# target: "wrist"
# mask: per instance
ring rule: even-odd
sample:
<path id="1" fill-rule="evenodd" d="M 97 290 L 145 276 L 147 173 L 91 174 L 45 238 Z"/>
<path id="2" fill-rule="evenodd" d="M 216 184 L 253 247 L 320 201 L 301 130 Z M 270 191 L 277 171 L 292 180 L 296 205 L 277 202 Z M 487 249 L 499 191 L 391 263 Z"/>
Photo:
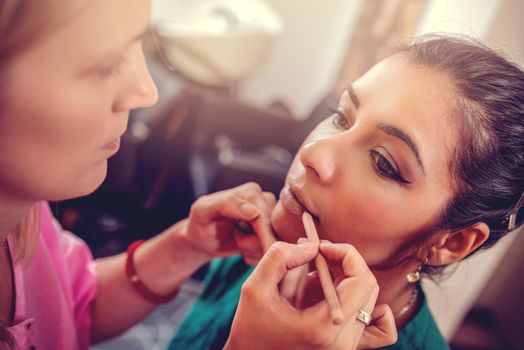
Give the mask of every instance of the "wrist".
<path id="1" fill-rule="evenodd" d="M 184 233 L 186 224 L 182 221 L 172 226 L 162 233 L 147 241 L 139 247 L 134 255 L 134 261 L 136 272 L 143 284 L 153 292 L 160 295 L 169 293 L 175 289 L 189 277 L 200 267 L 210 259 L 206 255 L 194 249 L 187 240 Z"/>
<path id="2" fill-rule="evenodd" d="M 167 303 L 171 301 L 175 298 L 178 293 L 178 288 L 166 294 L 159 294 L 153 291 L 144 284 L 137 271 L 134 259 L 135 253 L 138 248 L 146 241 L 144 240 L 139 240 L 134 242 L 128 247 L 125 268 L 126 275 L 129 282 L 137 294 L 141 296 L 144 299 L 153 304 L 157 304 L 158 305 Z"/>
<path id="3" fill-rule="evenodd" d="M 188 230 L 189 219 L 184 219 L 172 227 L 172 230 L 169 230 L 168 234 L 170 235 L 170 241 L 173 247 L 172 250 L 174 252 L 173 257 L 176 261 L 173 262 L 172 266 L 176 266 L 182 256 L 185 256 L 186 262 L 196 264 L 197 268 L 206 263 L 214 257 L 211 254 L 203 249 L 198 243 L 194 241 Z"/>

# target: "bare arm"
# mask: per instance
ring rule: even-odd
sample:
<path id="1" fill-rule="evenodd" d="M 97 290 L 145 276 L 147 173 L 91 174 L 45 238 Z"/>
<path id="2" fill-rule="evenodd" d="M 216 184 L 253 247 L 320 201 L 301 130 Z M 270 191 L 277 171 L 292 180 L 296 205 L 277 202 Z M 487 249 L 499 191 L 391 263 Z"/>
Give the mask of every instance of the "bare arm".
<path id="1" fill-rule="evenodd" d="M 248 183 L 229 190 L 219 192 L 199 198 L 192 206 L 188 219 L 181 221 L 154 238 L 146 242 L 137 249 L 134 258 L 137 273 L 144 285 L 153 292 L 162 295 L 172 292 L 198 268 L 213 257 L 222 257 L 234 254 L 243 253 L 247 260 L 254 262 L 263 255 L 263 247 L 269 246 L 275 239 L 269 227 L 269 215 L 275 204 L 274 196 L 264 192 L 255 183 Z M 93 343 L 103 341 L 124 331 L 146 316 L 155 306 L 144 299 L 133 289 L 125 273 L 126 254 L 121 254 L 116 256 L 99 260 L 97 268 L 98 292 L 92 306 L 92 321 L 91 334 Z M 252 225 L 255 235 L 248 236 L 239 234 L 235 224 L 238 220 L 245 220 Z"/>
<path id="2" fill-rule="evenodd" d="M 127 278 L 125 271 L 126 254 L 120 254 L 99 260 L 97 265 L 98 287 L 98 292 L 92 307 L 92 324 L 91 331 L 92 343 L 103 341 L 126 330 L 144 317 L 156 306 L 142 298 L 133 288 Z M 173 291 L 199 267 L 209 260 L 209 255 L 195 249 L 186 239 L 185 228 L 187 224 L 186 220 L 175 225 L 156 237 L 146 242 L 138 248 L 134 256 L 135 265 L 138 273 L 144 285 L 154 292 L 163 295 Z"/>

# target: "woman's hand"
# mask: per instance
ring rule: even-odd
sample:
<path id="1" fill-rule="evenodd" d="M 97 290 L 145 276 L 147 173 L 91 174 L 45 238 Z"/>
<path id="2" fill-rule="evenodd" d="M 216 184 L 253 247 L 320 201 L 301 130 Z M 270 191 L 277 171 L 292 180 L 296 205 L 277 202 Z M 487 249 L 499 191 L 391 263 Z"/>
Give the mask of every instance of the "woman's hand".
<path id="1" fill-rule="evenodd" d="M 364 307 L 359 308 L 369 313 L 372 317 L 372 324 L 363 328 L 362 336 L 358 342 L 357 349 L 369 349 L 381 347 L 395 343 L 397 339 L 397 331 L 393 314 L 389 306 L 385 304 L 375 305 L 379 290 L 376 280 L 363 258 L 353 245 L 347 244 L 334 244 L 328 241 L 322 241 L 320 245 L 320 252 L 326 259 L 332 275 L 335 279 L 335 283 L 337 291 L 342 303 L 347 302 L 353 302 L 352 298 L 357 298 L 358 293 L 354 293 L 356 288 L 363 288 L 360 290 L 365 290 L 364 286 L 367 286 L 369 293 L 368 297 L 361 295 L 365 301 Z M 355 334 L 345 331 L 337 341 L 337 344 L 342 345 L 334 348 L 344 348 L 343 345 L 349 343 L 355 339 Z M 356 314 L 359 309 L 353 309 L 354 314 L 347 321 L 350 327 L 345 329 L 354 329 L 363 327 L 363 323 L 356 319 Z"/>
<path id="2" fill-rule="evenodd" d="M 378 295 L 378 286 L 373 275 L 360 255 L 351 245 L 343 244 L 320 243 L 320 251 L 332 266 L 338 266 L 340 272 L 336 287 L 345 318 L 341 325 L 332 324 L 327 304 L 324 300 L 311 307 L 301 310 L 295 309 L 279 292 L 279 284 L 289 270 L 313 260 L 319 251 L 319 246 L 307 241 L 295 245 L 279 242 L 272 245 L 250 277 L 243 286 L 239 305 L 234 319 L 230 336 L 225 349 L 268 349 L 272 348 L 301 349 L 356 349 L 380 347 L 395 343 L 397 335 L 392 312 L 387 306 L 374 306 Z M 355 317 L 360 309 L 372 314 L 374 318 L 371 324 L 367 327 Z"/>
<path id="3" fill-rule="evenodd" d="M 235 188 L 207 195 L 201 197 L 192 205 L 186 226 L 187 239 L 195 249 L 206 253 L 211 257 L 221 257 L 239 253 L 243 254 L 245 261 L 250 264 L 254 264 L 258 262 L 264 253 L 275 240 L 270 223 L 270 214 L 276 202 L 275 197 L 272 193 L 262 191 L 259 185 L 255 183 L 247 183 Z M 247 223 L 253 228 L 253 234 L 247 234 L 242 231 L 237 224 L 240 220 Z"/>

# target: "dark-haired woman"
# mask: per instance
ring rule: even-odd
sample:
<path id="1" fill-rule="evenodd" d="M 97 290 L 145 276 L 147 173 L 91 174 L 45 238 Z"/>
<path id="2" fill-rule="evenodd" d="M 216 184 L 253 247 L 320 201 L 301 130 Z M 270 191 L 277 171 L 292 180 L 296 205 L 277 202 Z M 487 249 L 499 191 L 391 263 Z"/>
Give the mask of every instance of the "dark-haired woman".
<path id="1" fill-rule="evenodd" d="M 271 215 L 271 224 L 278 239 L 292 243 L 305 234 L 299 216 L 304 209 L 313 215 L 321 238 L 333 242 L 350 244 L 363 258 L 377 279 L 380 290 L 377 303 L 391 308 L 400 335 L 394 349 L 443 349 L 447 346 L 432 317 L 418 282 L 422 274 L 429 275 L 482 249 L 489 248 L 502 237 L 522 224 L 524 181 L 524 73 L 515 65 L 481 44 L 469 39 L 426 35 L 383 60 L 349 86 L 340 99 L 338 108 L 312 131 L 299 150 L 289 171 L 278 202 Z M 172 342 L 171 348 L 220 348 L 227 337 L 238 301 L 241 286 L 252 270 L 239 257 L 215 262 L 206 280 L 206 288 Z M 323 294 L 306 268 L 301 277 L 283 282 L 280 289 L 290 291 L 289 300 L 297 307 L 306 309 L 315 304 Z M 343 344 L 335 341 L 332 345 L 343 349 Z M 244 310 L 241 300 L 237 314 Z"/>

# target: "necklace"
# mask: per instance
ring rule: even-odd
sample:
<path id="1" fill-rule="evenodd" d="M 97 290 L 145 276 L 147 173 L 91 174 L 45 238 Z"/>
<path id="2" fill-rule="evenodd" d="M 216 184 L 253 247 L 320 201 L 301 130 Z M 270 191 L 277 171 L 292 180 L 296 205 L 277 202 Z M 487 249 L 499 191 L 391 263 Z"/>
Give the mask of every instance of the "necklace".
<path id="1" fill-rule="evenodd" d="M 417 301 L 419 292 L 417 287 L 415 287 L 408 301 L 394 316 L 395 319 L 397 319 L 404 315 L 411 307 L 416 301 Z"/>

